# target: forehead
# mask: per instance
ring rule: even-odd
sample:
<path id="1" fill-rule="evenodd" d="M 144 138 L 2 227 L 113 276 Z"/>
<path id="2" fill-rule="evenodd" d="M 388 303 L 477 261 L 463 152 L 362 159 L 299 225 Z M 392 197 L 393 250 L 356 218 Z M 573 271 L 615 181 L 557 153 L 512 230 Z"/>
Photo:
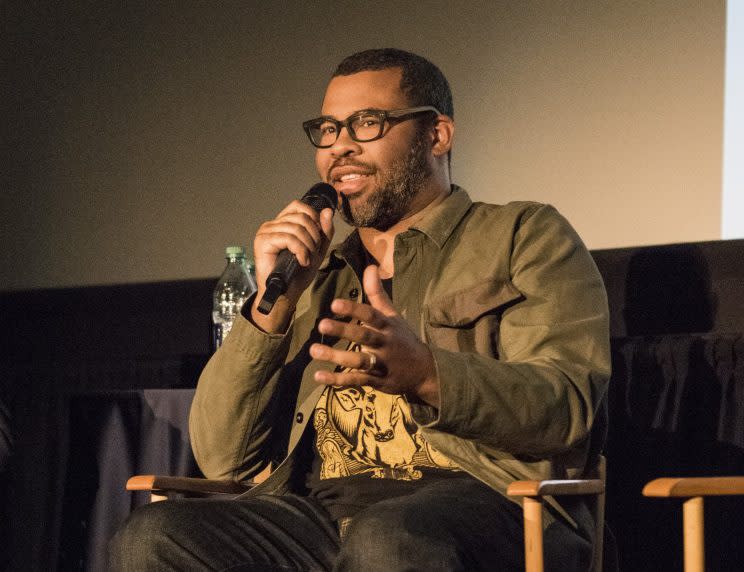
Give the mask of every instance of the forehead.
<path id="1" fill-rule="evenodd" d="M 339 76 L 332 78 L 327 88 L 323 102 L 321 114 L 331 116 L 342 119 L 354 112 L 363 109 L 375 108 L 384 109 L 407 108 L 407 100 L 400 88 L 401 70 L 397 68 L 375 71 L 365 71 L 346 76 Z"/>

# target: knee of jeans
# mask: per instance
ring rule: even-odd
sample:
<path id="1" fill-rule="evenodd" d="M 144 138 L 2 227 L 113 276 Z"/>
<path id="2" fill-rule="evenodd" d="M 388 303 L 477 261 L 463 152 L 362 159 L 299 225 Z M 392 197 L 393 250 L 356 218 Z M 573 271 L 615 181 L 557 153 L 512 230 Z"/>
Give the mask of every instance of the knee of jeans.
<path id="1" fill-rule="evenodd" d="M 134 511 L 128 518 L 111 541 L 109 550 L 110 560 L 114 569 L 136 569 L 133 564 L 139 560 L 150 557 L 157 549 L 164 539 L 171 538 L 173 533 L 178 531 L 177 507 L 168 502 L 156 502 L 141 507 Z"/>
<path id="2" fill-rule="evenodd" d="M 593 551 L 592 543 L 582 537 L 567 525 L 561 522 L 554 522 L 544 530 L 544 549 L 546 564 L 545 569 L 551 571 L 588 570 L 591 562 Z"/>
<path id="3" fill-rule="evenodd" d="M 395 562 L 401 545 L 404 541 L 405 532 L 393 522 L 377 514 L 362 514 L 352 519 L 341 547 L 340 559 L 347 563 L 346 569 L 359 566 L 363 571 L 365 563 L 374 562 L 381 567 L 384 561 L 390 559 Z"/>
<path id="4" fill-rule="evenodd" d="M 361 514 L 352 520 L 338 556 L 345 564 L 344 569 L 366 570 L 370 563 L 374 563 L 376 569 L 394 569 L 393 564 L 398 564 L 412 552 L 416 552 L 416 535 L 406 526 L 405 518 L 398 514 L 382 513 Z M 386 562 L 391 563 L 390 567 L 386 568 Z"/>

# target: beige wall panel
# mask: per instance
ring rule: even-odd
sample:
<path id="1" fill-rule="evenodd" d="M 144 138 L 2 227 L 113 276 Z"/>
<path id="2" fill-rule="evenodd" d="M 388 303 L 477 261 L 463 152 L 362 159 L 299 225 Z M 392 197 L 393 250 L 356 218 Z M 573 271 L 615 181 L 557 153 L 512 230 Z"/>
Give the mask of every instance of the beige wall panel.
<path id="1" fill-rule="evenodd" d="M 4 5 L 2 49 L 7 55 L 10 89 L 2 98 L 7 150 L 1 171 L 0 290 L 178 279 L 218 275 L 225 244 L 250 243 L 258 225 L 315 182 L 311 149 L 299 127 L 302 120 L 316 114 L 328 76 L 341 56 L 366 47 L 396 46 L 420 52 L 441 66 L 454 88 L 457 128 L 453 178 L 479 200 L 494 202 L 528 199 L 553 203 L 575 224 L 590 248 L 717 239 L 720 235 L 720 206 L 724 32 L 724 3 L 665 0 L 624 2 L 542 0 L 526 2 L 317 2 L 309 6 L 301 2 L 178 3 L 165 8 L 160 2 L 115 7 L 93 3 L 39 8 L 17 2 Z"/>

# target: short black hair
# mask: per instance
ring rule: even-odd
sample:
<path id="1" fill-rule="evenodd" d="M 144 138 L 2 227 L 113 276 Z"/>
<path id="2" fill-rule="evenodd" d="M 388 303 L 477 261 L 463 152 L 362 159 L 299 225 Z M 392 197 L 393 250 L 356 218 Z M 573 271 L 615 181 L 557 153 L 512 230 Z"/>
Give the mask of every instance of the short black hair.
<path id="1" fill-rule="evenodd" d="M 403 50 L 391 48 L 381 48 L 361 51 L 346 57 L 337 67 L 332 77 L 345 76 L 365 71 L 378 71 L 393 68 L 400 68 L 402 72 L 400 87 L 408 99 L 410 106 L 415 107 L 429 105 L 436 107 L 442 114 L 454 118 L 454 110 L 451 90 L 448 82 L 444 75 L 438 67 L 428 60 L 418 55 Z"/>

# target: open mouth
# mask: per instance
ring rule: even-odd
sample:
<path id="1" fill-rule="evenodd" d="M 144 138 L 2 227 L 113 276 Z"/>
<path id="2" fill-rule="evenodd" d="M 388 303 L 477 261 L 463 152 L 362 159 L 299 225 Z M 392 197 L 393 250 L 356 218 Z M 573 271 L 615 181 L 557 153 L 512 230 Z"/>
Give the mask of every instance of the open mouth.
<path id="1" fill-rule="evenodd" d="M 364 164 L 351 162 L 347 160 L 339 160 L 333 164 L 328 173 L 328 178 L 330 183 L 345 182 L 368 176 L 374 173 L 374 169 Z"/>
<path id="2" fill-rule="evenodd" d="M 367 177 L 369 175 L 358 173 L 349 173 L 342 176 L 338 178 L 333 182 L 340 182 L 342 183 L 350 181 L 357 180 L 363 177 Z"/>
<path id="3" fill-rule="evenodd" d="M 365 185 L 372 175 L 371 172 L 366 172 L 356 169 L 348 167 L 340 167 L 331 172 L 330 182 L 338 192 L 342 193 L 348 196 L 360 193 Z"/>

